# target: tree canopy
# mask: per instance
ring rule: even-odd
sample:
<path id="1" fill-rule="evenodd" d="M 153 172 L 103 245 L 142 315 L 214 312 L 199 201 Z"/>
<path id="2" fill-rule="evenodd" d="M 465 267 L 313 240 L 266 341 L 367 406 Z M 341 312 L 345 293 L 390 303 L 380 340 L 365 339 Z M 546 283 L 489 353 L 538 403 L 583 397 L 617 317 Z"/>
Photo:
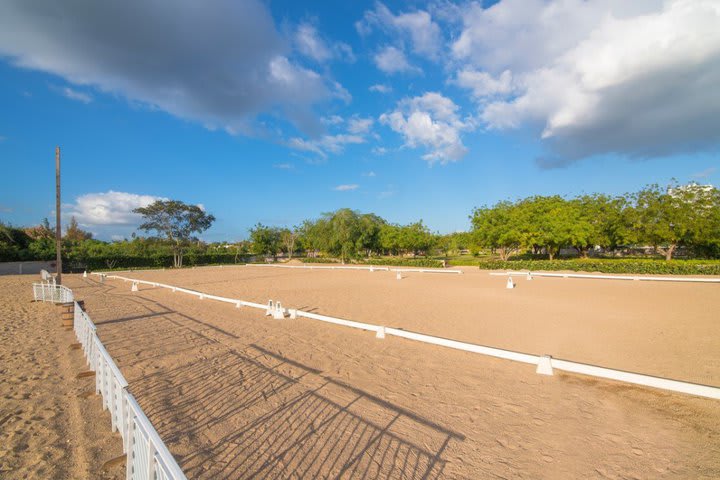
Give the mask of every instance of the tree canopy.
<path id="1" fill-rule="evenodd" d="M 132 211 L 143 216 L 143 222 L 137 229 L 147 231 L 156 231 L 160 236 L 164 236 L 174 244 L 174 267 L 182 267 L 183 251 L 184 245 L 189 242 L 193 234 L 202 232 L 208 229 L 215 220 L 214 216 L 207 213 L 197 205 L 189 205 L 177 200 L 158 200 L 148 206 L 135 209 Z"/>

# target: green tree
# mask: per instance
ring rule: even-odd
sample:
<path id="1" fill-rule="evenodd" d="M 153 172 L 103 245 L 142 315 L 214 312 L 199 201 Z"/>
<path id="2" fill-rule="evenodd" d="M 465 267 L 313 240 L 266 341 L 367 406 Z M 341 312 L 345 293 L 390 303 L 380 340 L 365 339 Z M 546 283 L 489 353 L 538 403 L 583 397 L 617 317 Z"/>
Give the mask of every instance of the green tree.
<path id="1" fill-rule="evenodd" d="M 135 209 L 132 211 L 143 216 L 144 221 L 137 229 L 147 231 L 156 231 L 160 236 L 164 236 L 173 246 L 173 263 L 176 268 L 182 268 L 184 249 L 194 233 L 201 233 L 209 228 L 215 220 L 214 216 L 195 205 L 189 205 L 177 200 L 158 200 L 148 206 Z"/>
<path id="2" fill-rule="evenodd" d="M 281 248 L 281 233 L 280 229 L 266 226 L 258 222 L 254 227 L 250 229 L 250 239 L 252 243 L 252 252 L 258 255 L 271 255 L 274 260 Z"/>
<path id="3" fill-rule="evenodd" d="M 663 255 L 667 261 L 671 260 L 678 246 L 698 244 L 707 239 L 707 232 L 712 232 L 717 218 L 718 200 L 718 189 L 707 189 L 693 184 L 684 186 L 675 185 L 667 189 L 662 189 L 657 185 L 649 185 L 634 195 L 635 203 L 629 215 L 632 222 L 634 235 L 628 237 L 638 243 L 650 245 Z"/>
<path id="4" fill-rule="evenodd" d="M 356 244 L 360 234 L 358 213 L 348 208 L 344 208 L 336 211 L 324 214 L 323 216 L 327 223 L 329 236 L 327 239 L 327 248 L 328 252 L 334 255 L 339 256 L 343 264 L 357 253 Z"/>
<path id="5" fill-rule="evenodd" d="M 474 237 L 480 246 L 490 249 L 498 253 L 502 261 L 507 261 L 511 255 L 518 252 L 523 245 L 523 227 L 518 205 L 508 201 L 502 201 L 491 207 L 476 208 L 471 217 Z"/>

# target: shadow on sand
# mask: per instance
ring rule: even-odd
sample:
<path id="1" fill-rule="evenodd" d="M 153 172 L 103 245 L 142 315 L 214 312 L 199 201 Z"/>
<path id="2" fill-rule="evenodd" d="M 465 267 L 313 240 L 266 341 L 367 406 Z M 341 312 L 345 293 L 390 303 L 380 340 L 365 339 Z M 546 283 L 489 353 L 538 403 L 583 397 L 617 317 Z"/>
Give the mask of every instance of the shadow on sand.
<path id="1" fill-rule="evenodd" d="M 124 318 L 108 318 L 98 323 L 99 332 L 120 367 L 135 365 L 147 373 L 130 381 L 131 390 L 171 451 L 182 453 L 177 460 L 189 478 L 235 479 L 240 478 L 320 478 L 431 479 L 442 478 L 446 462 L 442 457 L 451 442 L 464 441 L 463 436 L 412 412 L 329 376 L 269 348 L 255 344 L 243 345 L 236 336 L 199 319 L 190 317 L 154 300 L 135 297 L 139 312 Z M 172 362 L 155 361 L 162 357 L 172 357 Z"/>

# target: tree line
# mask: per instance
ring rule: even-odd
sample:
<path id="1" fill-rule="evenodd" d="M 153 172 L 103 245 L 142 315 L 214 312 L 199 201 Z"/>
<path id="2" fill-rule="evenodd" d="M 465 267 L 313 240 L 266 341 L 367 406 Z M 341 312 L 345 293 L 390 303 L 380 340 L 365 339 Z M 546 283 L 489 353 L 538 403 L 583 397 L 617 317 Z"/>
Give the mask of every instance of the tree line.
<path id="1" fill-rule="evenodd" d="M 200 208 L 177 201 L 159 201 L 135 211 L 144 218 L 138 230 L 152 235 L 146 236 L 133 234 L 129 240 L 106 242 L 95 239 L 72 218 L 63 235 L 63 257 L 76 264 L 91 264 L 93 268 L 160 266 L 182 267 L 185 256 L 193 263 L 229 263 L 247 260 L 249 256 L 275 257 L 281 254 L 291 258 L 295 255 L 338 258 L 343 262 L 389 256 L 448 256 L 463 253 L 491 253 L 503 260 L 522 254 L 530 254 L 531 258 L 557 258 L 562 248 L 575 250 L 578 256 L 585 257 L 597 250 L 608 252 L 631 246 L 647 246 L 670 261 L 681 246 L 695 257 L 720 257 L 720 192 L 716 188 L 691 184 L 666 188 L 650 185 L 634 193 L 616 196 L 596 194 L 566 198 L 559 196 L 533 196 L 474 209 L 470 216 L 472 228 L 468 231 L 443 235 L 431 232 L 422 220 L 404 225 L 392 223 L 373 213 L 364 213 L 345 208 L 323 214 L 291 228 L 257 224 L 249 230 L 249 241 L 206 243 L 196 237 L 211 226 L 215 218 Z M 0 222 L 0 261 L 27 260 L 52 260 L 55 256 L 54 231 L 46 218 L 39 226 L 18 229 Z"/>
<path id="2" fill-rule="evenodd" d="M 322 214 L 318 219 L 305 220 L 302 224 L 291 229 L 266 226 L 259 223 L 250 230 L 251 251 L 255 254 L 275 257 L 280 252 L 292 257 L 296 252 L 303 252 L 314 256 L 327 255 L 338 258 L 344 263 L 353 258 L 368 258 L 381 255 L 420 254 L 428 254 L 435 245 L 437 237 L 420 221 L 406 225 L 392 224 L 379 216 L 371 213 L 364 214 L 344 207 L 336 211 Z"/>
<path id="3" fill-rule="evenodd" d="M 686 247 L 696 256 L 718 256 L 720 248 L 720 192 L 712 187 L 690 184 L 682 186 L 675 185 L 665 190 L 654 184 L 634 193 L 620 196 L 596 195 L 583 195 L 568 199 L 557 196 L 534 196 L 515 201 L 504 201 L 491 206 L 476 208 L 471 217 L 474 239 L 481 246 L 493 250 L 504 260 L 521 251 L 546 254 L 550 260 L 558 256 L 561 248 L 574 248 L 581 257 L 587 257 L 590 250 L 595 248 L 611 251 L 623 246 L 647 246 L 671 260 L 679 247 Z"/>

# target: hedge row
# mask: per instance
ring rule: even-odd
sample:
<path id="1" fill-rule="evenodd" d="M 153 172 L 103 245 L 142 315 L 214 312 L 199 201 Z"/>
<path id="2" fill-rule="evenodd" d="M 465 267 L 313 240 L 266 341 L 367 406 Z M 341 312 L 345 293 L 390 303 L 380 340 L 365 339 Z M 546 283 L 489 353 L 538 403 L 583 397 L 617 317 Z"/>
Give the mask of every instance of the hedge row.
<path id="1" fill-rule="evenodd" d="M 670 261 L 650 259 L 646 260 L 612 259 L 593 259 L 589 260 L 580 259 L 576 260 L 521 260 L 517 261 L 481 260 L 478 263 L 480 269 L 497 270 L 517 270 L 550 271 L 566 270 L 571 271 L 625 274 L 661 274 L 684 275 L 720 275 L 720 261 L 684 260 L 676 260 Z"/>
<path id="2" fill-rule="evenodd" d="M 75 259 L 65 260 L 67 266 L 73 269 L 101 270 L 116 269 L 147 268 L 169 268 L 173 266 L 173 255 L 155 255 L 153 256 L 120 256 L 111 258 L 115 262 L 109 265 L 107 261 L 107 257 L 88 257 L 80 259 Z M 215 264 L 232 264 L 236 263 L 236 259 L 235 254 L 186 254 L 183 258 L 183 266 L 189 266 Z M 245 263 L 246 258 L 237 257 L 237 263 Z"/>
<path id="3" fill-rule="evenodd" d="M 352 260 L 353 264 L 375 265 L 382 266 L 399 266 L 425 268 L 438 268 L 442 267 L 443 263 L 441 260 L 437 260 L 424 258 L 417 259 L 399 258 L 376 258 L 372 259 Z M 305 263 L 339 263 L 339 260 L 332 258 L 300 258 L 298 259 Z"/>

